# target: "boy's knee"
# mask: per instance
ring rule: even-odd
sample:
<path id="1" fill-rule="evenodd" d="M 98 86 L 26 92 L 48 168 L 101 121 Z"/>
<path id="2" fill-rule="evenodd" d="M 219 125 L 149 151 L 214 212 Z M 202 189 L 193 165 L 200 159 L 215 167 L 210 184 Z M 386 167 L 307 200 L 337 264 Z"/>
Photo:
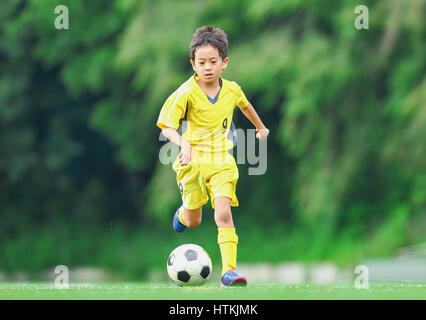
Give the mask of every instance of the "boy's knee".
<path id="1" fill-rule="evenodd" d="M 200 208 L 192 210 L 185 209 L 185 216 L 184 220 L 186 220 L 185 223 L 189 228 L 194 228 L 198 226 L 201 222 L 202 215 L 201 206 Z"/>
<path id="2" fill-rule="evenodd" d="M 221 209 L 216 209 L 215 212 L 215 216 L 216 220 L 217 220 L 224 223 L 230 223 L 228 222 L 232 221 L 232 214 L 230 208 L 225 208 Z"/>
<path id="3" fill-rule="evenodd" d="M 195 228 L 201 223 L 193 222 L 189 222 L 188 225 L 189 228 Z"/>
<path id="4" fill-rule="evenodd" d="M 198 224 L 199 226 L 201 222 L 201 218 L 200 220 L 192 220 L 188 221 L 187 226 L 190 228 L 194 228 L 198 226 Z"/>

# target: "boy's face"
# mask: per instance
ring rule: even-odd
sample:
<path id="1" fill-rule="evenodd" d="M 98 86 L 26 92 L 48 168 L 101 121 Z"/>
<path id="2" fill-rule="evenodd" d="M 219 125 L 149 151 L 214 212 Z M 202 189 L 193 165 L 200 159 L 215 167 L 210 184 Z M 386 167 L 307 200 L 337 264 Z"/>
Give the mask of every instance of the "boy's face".
<path id="1" fill-rule="evenodd" d="M 200 78 L 200 80 L 207 84 L 211 84 L 217 82 L 220 75 L 226 67 L 229 60 L 228 56 L 224 60 L 220 57 L 218 49 L 210 45 L 205 45 L 198 48 L 195 52 L 195 62 L 191 59 L 190 61 L 194 71 L 195 71 Z"/>

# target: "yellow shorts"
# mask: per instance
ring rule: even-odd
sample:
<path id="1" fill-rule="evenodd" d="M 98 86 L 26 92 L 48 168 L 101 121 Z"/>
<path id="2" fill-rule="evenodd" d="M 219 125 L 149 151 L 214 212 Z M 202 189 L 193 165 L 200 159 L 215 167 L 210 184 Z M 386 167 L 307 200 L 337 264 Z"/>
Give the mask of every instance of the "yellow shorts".
<path id="1" fill-rule="evenodd" d="M 177 183 L 182 196 L 182 201 L 185 208 L 190 209 L 197 209 L 208 202 L 208 197 L 207 192 L 209 193 L 212 207 L 214 210 L 214 199 L 223 196 L 231 198 L 231 206 L 240 206 L 236 194 L 236 186 L 239 176 L 238 168 L 233 156 L 227 152 L 221 153 L 201 153 L 193 150 L 190 163 L 186 165 L 181 165 L 177 156 L 173 164 L 173 169 L 176 173 L 177 177 Z"/>

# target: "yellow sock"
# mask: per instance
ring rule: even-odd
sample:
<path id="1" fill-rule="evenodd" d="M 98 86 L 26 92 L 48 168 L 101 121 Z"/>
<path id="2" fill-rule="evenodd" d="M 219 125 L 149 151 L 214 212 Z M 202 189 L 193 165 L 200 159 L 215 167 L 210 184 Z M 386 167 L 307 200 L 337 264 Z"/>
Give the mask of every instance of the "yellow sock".
<path id="1" fill-rule="evenodd" d="M 223 268 L 222 269 L 222 275 L 227 271 L 231 269 L 235 270 L 236 266 L 237 248 L 238 241 L 238 237 L 235 232 L 235 228 L 218 228 L 218 243 L 220 247 Z"/>
<path id="2" fill-rule="evenodd" d="M 184 208 L 182 205 L 179 209 L 179 213 L 178 214 L 179 220 L 182 224 L 186 226 L 186 225 L 183 220 Z"/>

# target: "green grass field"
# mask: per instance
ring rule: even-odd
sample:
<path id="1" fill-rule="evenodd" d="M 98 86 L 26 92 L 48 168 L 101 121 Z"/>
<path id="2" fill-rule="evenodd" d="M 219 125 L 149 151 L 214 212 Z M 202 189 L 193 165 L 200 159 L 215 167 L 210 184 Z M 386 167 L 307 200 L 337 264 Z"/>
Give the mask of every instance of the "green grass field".
<path id="1" fill-rule="evenodd" d="M 326 299 L 339 300 L 353 299 L 374 300 L 403 300 L 408 299 L 413 300 L 426 299 L 426 283 L 399 282 L 385 283 L 370 283 L 369 289 L 358 289 L 351 284 L 309 285 L 310 284 L 298 285 L 252 284 L 245 288 L 221 288 L 218 284 L 209 283 L 201 287 L 177 287 L 172 284 L 166 283 L 123 283 L 71 284 L 69 289 L 56 289 L 53 283 L 0 283 L 0 300 L 25 300 L 29 299 L 38 300 L 56 300 L 60 299 L 79 300 L 101 300 L 105 299 L 118 300 L 124 299 L 139 300 L 257 300 L 322 300 Z"/>

